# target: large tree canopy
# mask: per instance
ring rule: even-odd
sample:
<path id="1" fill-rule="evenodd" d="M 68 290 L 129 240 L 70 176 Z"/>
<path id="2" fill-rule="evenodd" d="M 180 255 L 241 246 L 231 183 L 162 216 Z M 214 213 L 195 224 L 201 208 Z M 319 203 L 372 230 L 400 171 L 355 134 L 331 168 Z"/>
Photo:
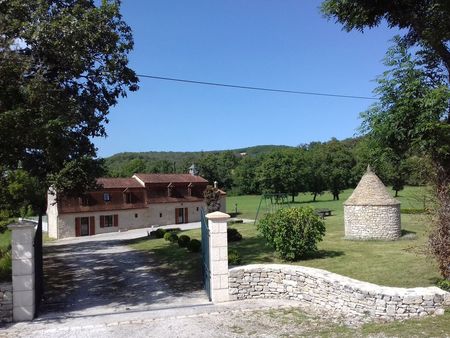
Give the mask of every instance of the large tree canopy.
<path id="1" fill-rule="evenodd" d="M 450 48 L 449 44 L 450 38 L 450 1 L 446 0 L 325 0 L 322 4 L 322 12 L 329 18 L 333 18 L 338 22 L 342 24 L 347 31 L 354 30 L 362 31 L 366 28 L 371 28 L 379 25 L 384 19 L 390 27 L 396 27 L 406 30 L 406 34 L 403 39 L 409 46 L 417 44 L 433 52 L 434 56 L 439 58 L 442 62 L 450 75 Z"/>
<path id="2" fill-rule="evenodd" d="M 138 78 L 128 66 L 128 54 L 134 46 L 130 28 L 122 19 L 119 10 L 120 1 L 104 0 L 98 7 L 93 0 L 27 0 L 0 0 L 0 162 L 7 171 L 21 168 L 45 185 L 53 184 L 69 193 L 79 193 L 93 182 L 94 177 L 100 173 L 99 163 L 95 162 L 96 150 L 91 141 L 93 137 L 105 136 L 105 125 L 110 108 L 117 103 L 119 97 L 126 95 L 126 90 L 136 90 Z"/>

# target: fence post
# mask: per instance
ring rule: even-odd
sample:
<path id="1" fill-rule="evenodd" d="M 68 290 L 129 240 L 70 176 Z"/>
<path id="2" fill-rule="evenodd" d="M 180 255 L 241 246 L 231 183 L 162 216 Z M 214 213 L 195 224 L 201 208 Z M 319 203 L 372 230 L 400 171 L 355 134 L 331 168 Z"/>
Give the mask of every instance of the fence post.
<path id="1" fill-rule="evenodd" d="M 35 310 L 35 278 L 34 255 L 35 224 L 30 222 L 21 222 L 17 224 L 12 224 L 8 226 L 12 233 L 11 241 L 12 251 L 12 274 L 13 296 L 13 321 L 30 321 L 34 318 Z"/>
<path id="2" fill-rule="evenodd" d="M 225 302 L 229 300 L 228 283 L 228 254 L 227 231 L 227 219 L 230 218 L 230 215 L 218 211 L 207 214 L 206 217 L 209 223 L 210 242 L 209 240 L 210 274 L 211 282 L 210 286 L 211 292 L 211 299 L 213 303 L 221 302 Z"/>

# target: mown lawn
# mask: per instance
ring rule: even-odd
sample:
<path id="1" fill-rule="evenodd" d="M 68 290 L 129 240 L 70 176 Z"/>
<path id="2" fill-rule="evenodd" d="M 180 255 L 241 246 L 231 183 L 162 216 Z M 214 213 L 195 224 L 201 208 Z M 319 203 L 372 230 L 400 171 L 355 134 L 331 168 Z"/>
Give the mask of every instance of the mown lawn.
<path id="1" fill-rule="evenodd" d="M 256 227 L 252 224 L 233 224 L 242 234 L 244 238 L 241 242 L 229 243 L 229 247 L 237 250 L 242 259 L 242 264 L 263 263 L 287 263 L 319 268 L 361 280 L 388 286 L 405 287 L 432 286 L 440 276 L 434 262 L 425 252 L 429 215 L 402 214 L 402 227 L 404 235 L 400 241 L 350 241 L 344 239 L 343 202 L 349 197 L 351 190 L 343 192 L 339 201 L 333 201 L 331 195 L 327 193 L 318 197 L 317 201 L 313 203 L 310 195 L 301 195 L 296 198 L 296 203 L 290 203 L 290 206 L 311 206 L 315 208 L 328 208 L 333 210 L 333 215 L 325 219 L 327 231 L 325 238 L 318 246 L 319 252 L 312 257 L 296 262 L 283 262 L 259 235 Z M 133 244 L 134 249 L 149 251 L 168 268 L 172 268 L 190 276 L 199 276 L 199 255 L 191 254 L 175 245 L 167 242 L 162 239 L 143 239 Z M 239 196 L 227 198 L 228 211 L 233 211 L 234 203 L 238 203 L 239 217 L 248 218 L 254 218 L 260 200 L 260 196 Z M 417 187 L 408 187 L 400 193 L 399 199 L 402 203 L 402 208 L 423 208 L 426 189 Z M 200 229 L 182 232 L 193 238 L 200 239 Z"/>

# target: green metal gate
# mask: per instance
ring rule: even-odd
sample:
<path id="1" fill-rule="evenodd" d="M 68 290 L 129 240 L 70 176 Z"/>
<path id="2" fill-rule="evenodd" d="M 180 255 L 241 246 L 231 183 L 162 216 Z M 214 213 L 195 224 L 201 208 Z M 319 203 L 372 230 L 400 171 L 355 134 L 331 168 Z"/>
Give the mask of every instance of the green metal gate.
<path id="1" fill-rule="evenodd" d="M 206 219 L 204 211 L 202 207 L 201 212 L 201 228 L 202 260 L 202 268 L 203 286 L 208 296 L 211 302 L 210 278 L 210 268 L 209 245 L 210 237 L 209 235 L 208 220 Z"/>

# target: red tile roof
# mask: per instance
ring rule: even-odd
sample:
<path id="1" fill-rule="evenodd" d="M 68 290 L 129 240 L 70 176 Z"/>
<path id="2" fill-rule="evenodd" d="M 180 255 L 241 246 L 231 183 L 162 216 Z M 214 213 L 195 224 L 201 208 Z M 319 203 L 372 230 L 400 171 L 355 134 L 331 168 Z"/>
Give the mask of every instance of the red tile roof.
<path id="1" fill-rule="evenodd" d="M 143 188 L 142 184 L 137 180 L 133 178 L 98 178 L 97 180 L 97 184 L 104 186 L 102 187 L 107 189 L 116 188 Z"/>
<path id="2" fill-rule="evenodd" d="M 157 197 L 151 197 L 147 199 L 147 203 L 150 204 L 165 203 L 196 202 L 200 202 L 204 201 L 204 199 L 197 197 L 193 196 L 175 197 L 159 196 Z"/>
<path id="3" fill-rule="evenodd" d="M 147 184 L 148 183 L 160 183 L 164 184 L 173 183 L 208 183 L 208 181 L 203 178 L 199 176 L 195 176 L 190 174 L 145 174 L 139 173 L 134 175 L 143 182 Z"/>

